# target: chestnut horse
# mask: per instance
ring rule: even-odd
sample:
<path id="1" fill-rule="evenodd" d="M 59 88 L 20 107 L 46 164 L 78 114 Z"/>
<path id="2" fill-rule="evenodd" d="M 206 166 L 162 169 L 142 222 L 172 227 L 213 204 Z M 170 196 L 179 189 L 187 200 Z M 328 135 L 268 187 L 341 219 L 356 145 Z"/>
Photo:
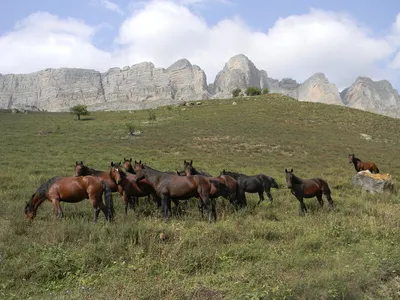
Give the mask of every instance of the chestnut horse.
<path id="1" fill-rule="evenodd" d="M 230 203 L 236 205 L 241 204 L 242 203 L 237 203 L 237 192 L 238 186 L 236 180 L 230 176 L 221 174 L 220 176 L 215 177 L 210 175 L 205 177 L 209 180 L 215 180 L 220 182 L 224 184 L 227 188 L 229 192 L 223 197 L 230 201 Z M 193 162 L 191 159 L 190 163 L 186 162 L 186 159 L 184 162 L 184 174 L 182 174 L 182 172 L 177 171 L 178 175 L 182 176 L 187 175 L 185 176 L 196 175 L 203 175 L 206 172 L 202 172 L 203 174 L 202 174 L 197 170 L 193 167 Z M 215 196 L 211 195 L 209 196 L 213 197 Z"/>
<path id="2" fill-rule="evenodd" d="M 379 169 L 377 167 L 375 163 L 371 162 L 364 162 L 357 158 L 356 158 L 354 154 L 350 154 L 348 155 L 349 163 L 353 163 L 356 171 L 359 172 L 364 170 L 368 170 L 372 173 L 379 173 Z"/>
<path id="3" fill-rule="evenodd" d="M 132 163 L 132 158 L 128 159 L 126 158 L 122 159 L 124 160 L 122 166 L 125 170 L 125 171 L 130 173 L 132 174 L 136 174 L 136 173 L 133 168 Z"/>
<path id="4" fill-rule="evenodd" d="M 135 174 L 127 174 L 121 169 L 120 164 L 115 164 L 111 161 L 111 167 L 109 173 L 110 177 L 122 188 L 122 194 L 125 204 L 125 216 L 127 215 L 128 205 L 133 198 L 133 208 L 134 210 L 136 199 L 139 197 L 143 197 L 148 196 L 148 201 L 150 198 L 150 194 L 159 207 L 161 206 L 161 200 L 159 196 L 155 192 L 152 186 L 148 183 L 146 179 L 136 182 L 136 178 L 137 178 Z"/>
<path id="5" fill-rule="evenodd" d="M 208 177 L 213 177 L 209 173 L 195 169 L 192 164 L 193 164 L 193 160 L 192 160 L 189 162 L 185 160 L 184 161 L 184 170 L 186 173 L 186 169 L 189 167 L 191 170 L 192 175 L 202 175 Z"/>
<path id="6" fill-rule="evenodd" d="M 98 177 L 107 182 L 108 185 L 112 192 L 119 192 L 122 196 L 122 190 L 118 190 L 118 186 L 116 183 L 110 176 L 109 172 L 97 170 L 84 165 L 82 161 L 78 163 L 76 160 L 75 171 L 75 175 L 76 177 L 81 176 L 89 176 L 87 175 Z"/>
<path id="7" fill-rule="evenodd" d="M 89 199 L 94 209 L 94 222 L 97 222 L 98 216 L 101 210 L 104 214 L 107 221 L 112 221 L 114 212 L 113 205 L 112 193 L 106 181 L 104 181 L 96 177 L 90 176 L 84 177 L 53 177 L 39 187 L 26 204 L 25 209 L 25 218 L 29 219 L 33 219 L 36 215 L 38 207 L 47 199 L 52 202 L 54 213 L 60 218 L 64 216 L 61 207 L 60 202 L 76 203 L 85 199 Z M 103 193 L 106 205 L 103 204 L 102 197 Z"/>
<path id="8" fill-rule="evenodd" d="M 334 209 L 334 205 L 333 201 L 331 197 L 331 192 L 329 187 L 326 181 L 320 178 L 302 179 L 293 174 L 293 169 L 289 170 L 285 169 L 287 185 L 293 195 L 298 199 L 299 203 L 299 213 L 300 215 L 308 211 L 304 203 L 303 198 L 311 198 L 316 197 L 321 207 L 323 207 L 323 202 L 322 195 L 325 195 L 328 201 L 331 208 Z"/>
<path id="9" fill-rule="evenodd" d="M 209 214 L 209 222 L 216 221 L 215 198 L 209 198 L 213 187 L 222 192 L 226 192 L 226 186 L 222 185 L 220 182 L 212 180 L 207 180 L 203 175 L 184 176 L 180 176 L 154 170 L 139 162 L 135 162 L 134 167 L 137 176 L 136 181 L 138 182 L 145 177 L 157 193 L 162 199 L 162 204 L 164 211 L 164 216 L 166 219 L 170 219 L 171 213 L 171 200 L 184 200 L 194 197 L 199 199 L 203 202 L 199 207 L 200 210 L 205 206 Z"/>

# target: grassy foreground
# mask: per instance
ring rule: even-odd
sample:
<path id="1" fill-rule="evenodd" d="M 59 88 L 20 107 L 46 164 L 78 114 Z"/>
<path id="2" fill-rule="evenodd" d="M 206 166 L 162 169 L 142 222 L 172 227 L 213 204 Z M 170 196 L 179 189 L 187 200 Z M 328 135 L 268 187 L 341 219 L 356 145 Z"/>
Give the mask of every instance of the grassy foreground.
<path id="1" fill-rule="evenodd" d="M 156 120 L 148 121 L 149 111 L 92 113 L 92 120 L 76 121 L 70 114 L 58 113 L 0 114 L 0 299 L 400 299 L 400 197 L 396 194 L 371 195 L 350 185 L 354 167 L 348 163 L 347 154 L 353 152 L 364 161 L 375 161 L 382 173 L 391 173 L 395 181 L 400 175 L 400 120 L 342 107 L 298 102 L 280 95 L 270 95 L 238 100 L 207 101 L 198 106 L 183 107 L 165 107 L 155 110 Z M 164 222 L 154 205 L 141 200 L 138 219 L 133 211 L 124 219 L 121 196 L 114 194 L 116 217 L 114 224 L 106 224 L 102 215 L 100 223 L 92 224 L 92 208 L 87 200 L 77 204 L 63 204 L 65 218 L 57 221 L 52 214 L 52 205 L 46 202 L 39 209 L 36 219 L 30 223 L 23 219 L 24 204 L 40 184 L 55 175 L 72 176 L 76 159 L 98 169 L 107 170 L 111 161 L 121 161 L 124 156 L 142 160 L 157 169 L 170 170 L 182 169 L 183 159 L 193 159 L 195 167 L 217 175 L 223 168 L 250 174 L 264 173 L 276 178 L 279 184 L 285 185 L 284 168 L 294 168 L 295 174 L 303 178 L 321 177 L 327 180 L 337 209 L 331 213 L 326 202 L 323 210 L 318 207 L 316 199 L 305 200 L 310 212 L 304 217 L 298 217 L 298 202 L 286 188 L 272 191 L 274 202 L 257 205 L 258 196 L 248 194 L 249 207 L 244 211 L 234 212 L 226 202 L 219 200 L 217 208 L 218 222 L 212 225 L 200 220 L 195 201 L 190 201 L 183 214 L 175 214 L 169 223 Z M 141 135 L 130 138 L 125 123 L 140 125 Z M 359 134 L 369 134 L 373 139 L 367 140 Z M 166 240 L 160 240 L 160 233 L 166 233 Z"/>

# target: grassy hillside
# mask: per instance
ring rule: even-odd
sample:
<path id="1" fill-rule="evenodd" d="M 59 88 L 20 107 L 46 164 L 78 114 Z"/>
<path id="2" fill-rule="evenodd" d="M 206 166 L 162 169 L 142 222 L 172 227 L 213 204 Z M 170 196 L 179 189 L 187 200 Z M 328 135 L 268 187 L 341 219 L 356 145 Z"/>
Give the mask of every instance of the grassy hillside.
<path id="1" fill-rule="evenodd" d="M 149 111 L 125 112 L 98 112 L 91 115 L 92 120 L 76 121 L 70 114 L 58 113 L 0 114 L 0 299 L 362 299 L 398 299 L 400 287 L 400 197 L 396 194 L 371 195 L 351 186 L 351 178 L 355 171 L 347 159 L 348 154 L 353 152 L 363 160 L 376 162 L 382 173 L 392 173 L 394 180 L 400 177 L 400 120 L 342 107 L 297 102 L 279 94 L 236 100 L 237 105 L 232 105 L 232 100 L 204 101 L 200 106 L 180 107 L 164 107 L 153 111 L 157 120 L 148 122 Z M 182 169 L 183 159 L 193 159 L 195 167 L 217 175 L 223 169 L 251 174 L 264 173 L 275 177 L 279 184 L 285 185 L 284 168 L 294 168 L 295 174 L 303 178 L 322 177 L 328 181 L 337 210 L 330 212 L 326 200 L 324 209 L 319 209 L 316 198 L 305 200 L 309 213 L 304 217 L 298 217 L 298 202 L 286 187 L 272 191 L 274 202 L 257 205 L 258 196 L 248 194 L 249 207 L 244 211 L 234 212 L 226 201 L 218 200 L 216 225 L 200 220 L 194 199 L 182 215 L 174 215 L 169 223 L 164 222 L 152 203 L 141 200 L 138 219 L 132 211 L 124 218 L 121 196 L 114 194 L 116 217 L 114 224 L 105 224 L 103 216 L 98 224 L 92 224 L 92 208 L 87 200 L 77 204 L 63 204 L 65 218 L 57 221 L 52 214 L 52 206 L 46 202 L 39 209 L 36 219 L 30 223 L 23 219 L 24 204 L 40 184 L 55 175 L 72 176 L 76 159 L 94 168 L 107 170 L 111 161 L 121 161 L 124 156 L 142 160 L 157 169 L 166 170 Z M 124 124 L 132 122 L 141 128 L 141 136 L 130 137 Z M 359 134 L 368 134 L 373 138 L 367 141 Z M 159 233 L 166 233 L 167 240 L 160 240 Z"/>

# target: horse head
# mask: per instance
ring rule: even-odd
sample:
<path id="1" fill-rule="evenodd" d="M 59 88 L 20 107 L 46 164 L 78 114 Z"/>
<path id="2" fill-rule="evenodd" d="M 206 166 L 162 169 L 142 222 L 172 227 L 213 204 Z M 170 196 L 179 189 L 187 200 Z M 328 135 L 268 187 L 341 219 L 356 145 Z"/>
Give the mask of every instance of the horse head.
<path id="1" fill-rule="evenodd" d="M 85 176 L 89 174 L 86 174 L 87 168 L 83 163 L 83 161 L 77 162 L 79 161 L 76 161 L 75 168 L 75 175 L 76 177 L 81 176 Z"/>
<path id="2" fill-rule="evenodd" d="M 136 173 L 136 177 L 135 182 L 139 182 L 141 180 L 145 178 L 145 174 L 144 172 L 145 166 L 146 165 L 142 164 L 141 159 L 138 163 L 135 159 L 134 166 L 134 170 Z"/>
<path id="3" fill-rule="evenodd" d="M 279 189 L 279 186 L 275 179 L 276 178 L 270 177 L 271 187 L 274 188 Z"/>
<path id="4" fill-rule="evenodd" d="M 353 154 L 350 154 L 348 155 L 349 163 L 353 163 L 353 162 L 355 158 L 354 152 Z"/>
<path id="5" fill-rule="evenodd" d="M 292 187 L 294 175 L 293 173 L 293 169 L 292 168 L 289 172 L 285 167 L 286 179 L 287 185 L 290 190 Z"/>
<path id="6" fill-rule="evenodd" d="M 187 176 L 189 175 L 193 175 L 194 172 L 193 171 L 194 169 L 192 165 L 193 163 L 192 159 L 190 162 L 187 162 L 185 159 L 184 161 L 184 171 L 183 171 Z"/>
<path id="7" fill-rule="evenodd" d="M 121 184 L 123 179 L 125 178 L 125 174 L 121 169 L 121 162 L 117 163 L 111 162 L 110 169 L 109 173 L 111 178 L 118 184 Z"/>
<path id="8" fill-rule="evenodd" d="M 124 157 L 124 161 L 122 165 L 122 166 L 125 170 L 129 172 L 134 173 L 133 167 L 132 164 L 132 158 L 129 159 L 125 158 Z"/>

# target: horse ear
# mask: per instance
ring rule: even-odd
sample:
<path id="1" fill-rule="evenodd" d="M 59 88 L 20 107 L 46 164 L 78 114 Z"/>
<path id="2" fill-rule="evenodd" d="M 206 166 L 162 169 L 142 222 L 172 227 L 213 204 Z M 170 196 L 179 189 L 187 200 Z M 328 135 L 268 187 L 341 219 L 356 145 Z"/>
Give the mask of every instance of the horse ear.
<path id="1" fill-rule="evenodd" d="M 129 161 L 132 162 L 132 158 L 130 158 Z"/>
<path id="2" fill-rule="evenodd" d="M 114 165 L 113 160 L 111 163 L 111 167 L 115 166 Z"/>
<path id="3" fill-rule="evenodd" d="M 288 173 L 287 169 L 285 167 L 285 173 Z"/>
<path id="4" fill-rule="evenodd" d="M 81 160 L 80 165 L 83 165 L 83 161 L 82 162 Z"/>
<path id="5" fill-rule="evenodd" d="M 190 163 L 191 167 L 193 163 L 193 160 L 191 160 Z"/>
<path id="6" fill-rule="evenodd" d="M 185 159 L 184 162 L 185 165 L 187 163 Z"/>
<path id="7" fill-rule="evenodd" d="M 78 163 L 76 160 L 76 165 L 77 167 Z"/>
<path id="8" fill-rule="evenodd" d="M 293 167 L 290 172 L 293 173 Z"/>
<path id="9" fill-rule="evenodd" d="M 142 164 L 141 160 L 140 159 L 139 164 Z"/>

